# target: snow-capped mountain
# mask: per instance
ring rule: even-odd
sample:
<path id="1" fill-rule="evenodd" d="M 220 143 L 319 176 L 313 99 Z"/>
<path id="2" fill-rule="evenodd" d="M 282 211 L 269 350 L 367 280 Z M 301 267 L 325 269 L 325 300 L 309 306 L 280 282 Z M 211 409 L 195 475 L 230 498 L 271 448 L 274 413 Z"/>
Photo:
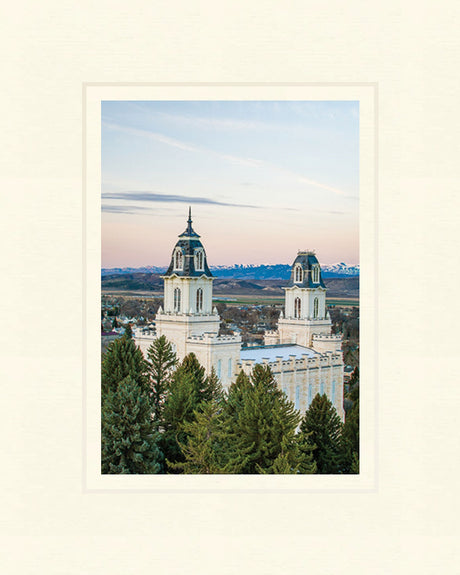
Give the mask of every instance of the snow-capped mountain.
<path id="1" fill-rule="evenodd" d="M 349 276 L 358 276 L 360 272 L 360 268 L 359 264 L 355 265 L 349 265 L 342 262 L 341 263 L 331 264 L 321 264 L 321 267 L 323 274 L 336 274 L 342 276 L 344 275 Z"/>
<path id="2" fill-rule="evenodd" d="M 232 265 L 225 265 L 209 266 L 212 272 L 215 277 L 219 277 L 251 279 L 274 279 L 289 280 L 291 269 L 291 264 L 234 264 Z M 323 278 L 340 277 L 352 277 L 359 276 L 359 265 L 349 265 L 343 262 L 333 264 L 321 264 Z M 160 274 L 166 271 L 166 266 L 143 266 L 145 267 L 133 268 L 129 267 L 123 268 L 103 268 L 101 272 L 103 276 L 110 275 L 140 273 L 155 273 Z"/>

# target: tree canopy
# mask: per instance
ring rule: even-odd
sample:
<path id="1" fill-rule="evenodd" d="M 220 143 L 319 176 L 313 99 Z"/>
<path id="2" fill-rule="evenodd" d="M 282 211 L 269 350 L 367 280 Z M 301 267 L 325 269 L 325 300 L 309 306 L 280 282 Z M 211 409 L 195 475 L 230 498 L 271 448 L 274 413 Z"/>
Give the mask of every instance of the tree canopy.
<path id="1" fill-rule="evenodd" d="M 149 474 L 160 473 L 162 456 L 158 446 L 159 435 L 152 424 L 151 410 L 148 398 L 136 381 L 129 375 L 113 390 L 109 390 L 102 404 L 101 430 L 102 442 L 102 473 L 117 474 Z"/>

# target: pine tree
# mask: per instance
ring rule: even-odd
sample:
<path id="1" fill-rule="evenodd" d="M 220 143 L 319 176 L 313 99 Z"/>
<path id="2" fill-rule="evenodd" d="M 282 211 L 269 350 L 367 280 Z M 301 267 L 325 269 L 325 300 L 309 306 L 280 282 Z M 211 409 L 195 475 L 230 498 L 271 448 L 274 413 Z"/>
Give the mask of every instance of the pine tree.
<path id="1" fill-rule="evenodd" d="M 167 461 L 169 469 L 174 469 L 170 464 L 185 461 L 179 444 L 186 443 L 187 435 L 184 429 L 183 425 L 194 420 L 194 411 L 198 409 L 198 405 L 196 389 L 196 373 L 190 372 L 187 368 L 189 364 L 182 362 L 174 373 L 169 383 L 162 412 L 163 413 L 162 422 L 163 432 L 162 434 L 161 445 Z"/>
<path id="2" fill-rule="evenodd" d="M 147 386 L 147 369 L 145 360 L 141 351 L 136 345 L 134 340 L 123 337 L 114 341 L 108 346 L 107 351 L 104 355 L 101 368 L 102 376 L 102 393 L 103 397 L 109 391 L 115 391 L 120 382 L 124 380 L 129 375 L 142 387 Z"/>
<path id="3" fill-rule="evenodd" d="M 201 404 L 199 411 L 195 411 L 195 420 L 183 423 L 183 430 L 187 437 L 186 443 L 180 444 L 184 458 L 183 462 L 171 464 L 172 468 L 190 474 L 230 474 L 239 473 L 246 460 L 242 452 L 238 452 L 238 457 L 231 457 L 229 450 L 229 437 L 225 423 L 225 417 L 220 403 L 215 400 Z"/>
<path id="4" fill-rule="evenodd" d="M 193 400 L 196 408 L 200 404 L 211 400 L 213 393 L 213 386 L 209 386 L 209 378 L 206 377 L 205 373 L 205 369 L 199 362 L 195 354 L 191 353 L 185 356 L 177 371 L 186 375 L 188 379 L 189 383 L 192 388 Z"/>
<path id="5" fill-rule="evenodd" d="M 124 336 L 128 339 L 132 339 L 133 337 L 133 333 L 132 329 L 131 324 L 128 323 L 125 329 Z"/>
<path id="6" fill-rule="evenodd" d="M 219 405 L 223 404 L 225 400 L 225 392 L 221 383 L 213 367 L 211 373 L 205 380 L 205 386 L 203 396 L 207 398 L 202 400 L 202 403 L 216 402 Z"/>
<path id="7" fill-rule="evenodd" d="M 236 382 L 230 387 L 227 405 L 227 412 L 229 416 L 230 428 L 245 452 L 249 454 L 248 463 L 242 468 L 242 473 L 268 473 L 283 472 L 296 473 L 300 472 L 300 461 L 303 457 L 299 449 L 295 436 L 295 431 L 300 419 L 299 415 L 294 406 L 279 389 L 270 368 L 257 364 L 254 369 L 249 380 L 243 373 L 239 375 Z"/>
<path id="8" fill-rule="evenodd" d="M 302 433 L 297 433 L 296 438 L 297 446 L 300 452 L 299 461 L 300 459 L 300 464 L 298 470 L 299 473 L 306 474 L 317 474 L 317 466 L 314 455 L 314 451 L 316 446 L 312 441 L 311 432 L 310 434 Z"/>
<path id="9" fill-rule="evenodd" d="M 353 474 L 359 474 L 360 470 L 359 457 L 357 453 L 354 453 L 353 456 L 352 464 L 350 469 L 350 473 Z"/>
<path id="10" fill-rule="evenodd" d="M 224 392 L 221 384 L 214 371 L 206 378 L 205 371 L 194 354 L 190 353 L 184 358 L 171 377 L 166 391 L 161 421 L 164 431 L 162 438 L 162 445 L 168 464 L 168 469 L 175 470 L 180 469 L 175 463 L 183 463 L 185 457 L 181 447 L 187 444 L 187 440 L 190 428 L 186 425 L 195 421 L 196 415 L 206 403 L 213 402 L 220 404 L 224 399 Z"/>
<path id="11" fill-rule="evenodd" d="M 251 391 L 252 387 L 249 377 L 241 370 L 235 381 L 229 386 L 226 404 L 226 411 L 231 417 L 236 419 L 240 411 L 244 405 L 245 395 Z"/>
<path id="12" fill-rule="evenodd" d="M 322 474 L 334 474 L 343 472 L 344 458 L 342 440 L 342 431 L 343 425 L 334 407 L 325 394 L 321 395 L 317 394 L 313 400 L 302 421 L 300 427 L 300 439 L 307 444 L 316 446 L 313 452 L 317 467 L 317 473 Z"/>
<path id="13" fill-rule="evenodd" d="M 356 366 L 351 375 L 349 383 L 349 391 L 347 395 L 347 399 L 351 400 L 354 405 L 354 402 L 359 401 L 359 385 L 360 379 L 359 372 L 359 368 Z"/>
<path id="14" fill-rule="evenodd" d="M 166 340 L 165 336 L 159 336 L 152 344 L 147 351 L 148 361 L 148 369 L 150 381 L 152 406 L 155 419 L 161 420 L 163 407 L 169 382 L 177 362 L 176 354 L 174 352 L 171 343 Z"/>
<path id="15" fill-rule="evenodd" d="M 352 469 L 356 469 L 356 464 L 359 472 L 359 398 L 354 404 L 351 410 L 346 415 L 345 423 L 343 427 L 342 440 L 345 462 L 345 468 L 347 473 L 358 473 Z"/>
<path id="16" fill-rule="evenodd" d="M 159 435 L 156 431 L 152 422 L 151 410 L 148 398 L 142 388 L 129 374 L 114 390 L 110 389 L 103 401 L 101 433 L 102 441 L 102 473 L 111 474 L 152 474 L 160 472 L 162 455 L 158 447 Z"/>

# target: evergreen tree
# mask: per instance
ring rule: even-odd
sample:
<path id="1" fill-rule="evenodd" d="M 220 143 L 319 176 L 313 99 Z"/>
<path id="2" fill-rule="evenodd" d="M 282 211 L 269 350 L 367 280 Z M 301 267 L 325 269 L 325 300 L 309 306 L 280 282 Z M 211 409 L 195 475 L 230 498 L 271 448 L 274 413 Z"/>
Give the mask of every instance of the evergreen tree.
<path id="1" fill-rule="evenodd" d="M 220 403 L 215 400 L 201 404 L 199 411 L 195 411 L 195 420 L 183 423 L 183 430 L 187 437 L 186 443 L 179 444 L 185 460 L 174 464 L 170 464 L 172 468 L 190 474 L 224 474 L 239 473 L 246 461 L 242 452 L 238 452 L 236 457 L 232 457 L 229 448 L 229 437 L 225 423 L 225 416 Z"/>
<path id="2" fill-rule="evenodd" d="M 298 470 L 299 473 L 306 474 L 317 474 L 317 466 L 316 461 L 314 455 L 314 451 L 316 447 L 312 440 L 312 434 L 302 433 L 297 433 L 296 438 L 297 446 L 300 452 L 299 461 L 300 459 L 300 464 Z"/>
<path id="3" fill-rule="evenodd" d="M 127 339 L 131 339 L 133 338 L 133 334 L 132 327 L 130 323 L 128 323 L 125 329 L 124 335 Z"/>
<path id="4" fill-rule="evenodd" d="M 230 387 L 227 405 L 227 412 L 229 416 L 230 428 L 245 453 L 249 455 L 247 462 L 242 469 L 242 473 L 270 473 L 281 472 L 298 473 L 304 456 L 300 451 L 295 436 L 295 431 L 300 419 L 298 412 L 294 409 L 294 405 L 288 401 L 284 393 L 279 389 L 271 371 L 268 367 L 256 364 L 249 380 L 243 373 L 239 375 L 236 382 Z"/>
<path id="5" fill-rule="evenodd" d="M 155 430 L 152 423 L 151 410 L 148 398 L 140 386 L 129 374 L 114 390 L 109 389 L 102 406 L 102 423 L 101 427 L 102 447 L 102 473 L 113 474 L 148 474 L 159 473 L 161 467 L 160 462 L 162 458 L 158 445 L 159 434 Z"/>
<path id="6" fill-rule="evenodd" d="M 210 376 L 206 377 L 204 368 L 193 353 L 189 353 L 183 360 L 174 372 L 169 381 L 165 396 L 162 419 L 161 419 L 164 430 L 162 437 L 162 445 L 168 464 L 168 468 L 172 470 L 181 469 L 173 464 L 185 462 L 185 456 L 181 448 L 187 444 L 188 436 L 192 428 L 188 427 L 187 424 L 194 422 L 196 415 L 206 403 L 213 402 L 219 404 L 224 401 L 224 392 L 221 384 L 214 371 L 211 372 Z"/>
<path id="7" fill-rule="evenodd" d="M 306 444 L 315 445 L 313 453 L 317 466 L 317 473 L 322 474 L 334 474 L 343 472 L 344 458 L 342 439 L 342 431 L 343 425 L 334 407 L 325 394 L 321 395 L 317 394 L 313 400 L 302 421 L 300 427 L 301 440 Z"/>
<path id="8" fill-rule="evenodd" d="M 136 345 L 134 340 L 123 337 L 112 342 L 108 347 L 102 361 L 101 376 L 102 374 L 102 395 L 107 394 L 109 390 L 115 391 L 119 383 L 129 375 L 142 387 L 147 386 L 147 367 L 142 352 Z"/>
<path id="9" fill-rule="evenodd" d="M 249 393 L 252 387 L 249 377 L 241 370 L 235 381 L 230 386 L 228 390 L 227 399 L 225 409 L 230 418 L 237 421 L 239 414 L 243 407 L 246 394 Z"/>
<path id="10" fill-rule="evenodd" d="M 345 461 L 345 468 L 347 473 L 356 473 L 356 471 L 352 471 L 352 468 L 356 468 L 356 463 L 359 472 L 359 398 L 354 404 L 351 410 L 346 414 L 345 423 L 343 428 L 342 439 Z"/>
<path id="11" fill-rule="evenodd" d="M 205 369 L 199 362 L 195 354 L 191 353 L 185 356 L 177 371 L 186 375 L 192 388 L 193 400 L 196 408 L 202 403 L 207 402 L 212 400 L 220 385 L 216 376 L 213 372 L 210 377 L 206 377 L 205 373 Z"/>
<path id="12" fill-rule="evenodd" d="M 174 469 L 170 464 L 185 461 L 179 444 L 185 444 L 187 440 L 187 434 L 184 430 L 184 424 L 194 420 L 194 411 L 198 409 L 198 405 L 196 389 L 196 373 L 188 371 L 188 362 L 184 363 L 185 359 L 174 373 L 169 383 L 164 403 L 163 410 L 162 425 L 163 429 L 161 445 L 167 461 L 169 469 Z"/>
<path id="13" fill-rule="evenodd" d="M 168 386 L 170 379 L 177 362 L 176 354 L 174 352 L 171 343 L 166 340 L 165 336 L 159 336 L 152 344 L 147 351 L 148 361 L 148 368 L 150 381 L 152 406 L 155 419 L 161 420 L 163 407 Z"/>
<path id="14" fill-rule="evenodd" d="M 353 474 L 359 474 L 360 471 L 358 470 L 360 469 L 359 464 L 359 457 L 357 453 L 354 453 L 353 456 L 352 464 L 350 469 L 350 473 Z"/>
<path id="15" fill-rule="evenodd" d="M 221 405 L 225 402 L 226 396 L 224 389 L 213 367 L 210 375 L 206 377 L 204 390 L 203 397 L 201 403 L 215 402 L 219 405 Z"/>

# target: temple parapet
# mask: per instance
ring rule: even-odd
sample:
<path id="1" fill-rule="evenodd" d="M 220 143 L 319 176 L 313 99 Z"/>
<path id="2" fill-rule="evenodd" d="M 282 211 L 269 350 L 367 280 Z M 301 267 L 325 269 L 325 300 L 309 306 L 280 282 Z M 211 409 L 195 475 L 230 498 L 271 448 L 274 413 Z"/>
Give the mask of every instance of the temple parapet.
<path id="1" fill-rule="evenodd" d="M 266 330 L 264 334 L 264 344 L 267 345 L 275 345 L 279 343 L 280 337 L 278 330 Z"/>
<path id="2" fill-rule="evenodd" d="M 342 334 L 312 334 L 312 345 L 315 350 L 320 353 L 337 352 L 341 352 L 342 338 Z"/>
<path id="3" fill-rule="evenodd" d="M 204 343 L 208 344 L 231 343 L 241 343 L 241 336 L 237 335 L 225 335 L 219 336 L 213 333 L 205 333 L 201 335 L 192 335 L 187 338 L 187 343 Z"/>
<path id="4" fill-rule="evenodd" d="M 267 358 L 262 358 L 261 362 L 250 359 L 241 361 L 237 365 L 238 371 L 243 370 L 245 373 L 250 374 L 257 362 L 269 367 L 275 375 L 283 372 L 298 371 L 332 367 L 338 367 L 343 368 L 343 358 L 341 353 L 326 352 L 324 355 L 318 355 L 311 357 L 306 354 L 299 358 L 291 355 L 289 360 L 284 360 L 280 357 L 274 361 Z"/>

